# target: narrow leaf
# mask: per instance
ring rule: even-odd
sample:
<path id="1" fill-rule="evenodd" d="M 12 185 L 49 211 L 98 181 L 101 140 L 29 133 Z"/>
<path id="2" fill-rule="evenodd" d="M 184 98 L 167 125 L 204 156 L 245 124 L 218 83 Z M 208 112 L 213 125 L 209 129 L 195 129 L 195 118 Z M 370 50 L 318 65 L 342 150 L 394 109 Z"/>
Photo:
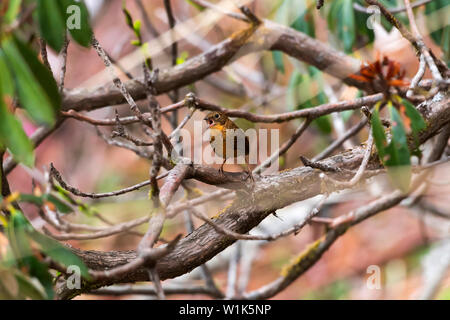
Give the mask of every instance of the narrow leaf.
<path id="1" fill-rule="evenodd" d="M 386 154 L 385 149 L 387 145 L 387 141 L 384 129 L 380 119 L 379 110 L 379 108 L 380 104 L 377 104 L 373 113 L 372 114 L 371 120 L 371 124 L 373 132 L 374 140 L 378 153 L 379 157 L 382 162 L 384 162 L 385 154 Z"/>
<path id="2" fill-rule="evenodd" d="M 3 101 L 1 87 L 0 90 L 0 143 L 9 149 L 15 160 L 23 163 L 29 167 L 33 167 L 34 163 L 34 155 L 33 151 L 34 149 L 32 143 L 25 133 L 19 120 L 17 119 L 8 111 L 6 106 Z"/>
<path id="3" fill-rule="evenodd" d="M 6 11 L 4 18 L 4 22 L 7 24 L 11 24 L 14 20 L 16 20 L 18 13 L 19 13 L 22 0 L 9 0 L 7 13 Z"/>
<path id="4" fill-rule="evenodd" d="M 424 120 L 422 116 L 417 110 L 408 100 L 404 99 L 402 101 L 403 106 L 405 106 L 406 111 L 406 115 L 410 118 L 411 122 L 411 126 L 414 134 L 418 133 L 422 130 L 426 128 L 426 125 Z"/>
<path id="5" fill-rule="evenodd" d="M 85 47 L 90 47 L 93 33 L 90 22 L 89 12 L 84 2 L 85 1 L 65 0 L 58 0 L 59 6 L 60 4 L 61 15 L 65 18 L 66 24 L 65 26 L 74 40 L 79 44 Z"/>
<path id="6" fill-rule="evenodd" d="M 65 20 L 59 9 L 54 7 L 59 4 L 53 0 L 38 0 L 37 10 L 37 14 L 40 30 L 42 36 L 47 42 L 51 48 L 58 52 L 61 51 L 64 44 L 64 36 L 66 31 Z"/>
<path id="7" fill-rule="evenodd" d="M 12 98 L 14 95 L 14 81 L 10 72 L 8 68 L 6 58 L 3 52 L 4 51 L 0 49 L 0 83 L 2 87 L 3 93 L 3 94 L 7 95 Z"/>
<path id="8" fill-rule="evenodd" d="M 273 51 L 272 54 L 272 56 L 276 69 L 283 74 L 285 73 L 285 69 L 283 59 L 283 53 L 279 51 Z"/>
<path id="9" fill-rule="evenodd" d="M 8 62 L 8 65 L 14 76 L 17 91 L 21 105 L 24 107 L 32 118 L 39 123 L 50 125 L 54 123 L 56 117 L 54 112 L 59 108 L 60 98 L 55 81 L 50 73 L 37 59 L 37 58 L 27 46 L 17 39 L 10 38 L 3 41 L 3 49 Z"/>
<path id="10" fill-rule="evenodd" d="M 58 86 L 53 76 L 52 72 L 39 61 L 35 53 L 24 43 L 17 38 L 14 38 L 16 45 L 26 62 L 34 77 L 49 100 L 51 104 L 51 111 L 46 111 L 46 108 L 42 108 L 41 112 L 48 112 L 49 114 L 48 118 L 55 118 L 60 109 L 61 105 L 61 97 L 59 91 Z"/>
<path id="11" fill-rule="evenodd" d="M 67 248 L 65 247 L 57 241 L 46 236 L 34 230 L 30 233 L 30 237 L 41 246 L 42 251 L 49 256 L 55 261 L 67 267 L 72 266 L 76 266 L 80 267 L 81 275 L 89 280 L 89 274 L 88 270 L 86 266 L 80 258 Z"/>

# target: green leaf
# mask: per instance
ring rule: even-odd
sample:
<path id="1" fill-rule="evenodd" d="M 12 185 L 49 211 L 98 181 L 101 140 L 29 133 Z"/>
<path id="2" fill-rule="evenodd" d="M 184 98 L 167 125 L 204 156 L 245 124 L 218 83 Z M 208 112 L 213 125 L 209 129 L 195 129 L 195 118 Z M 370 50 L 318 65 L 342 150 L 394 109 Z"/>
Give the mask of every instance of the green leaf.
<path id="1" fill-rule="evenodd" d="M 283 59 L 283 53 L 280 51 L 272 51 L 272 56 L 276 69 L 283 74 L 285 73 L 285 69 Z"/>
<path id="2" fill-rule="evenodd" d="M 54 204 L 57 209 L 60 213 L 66 214 L 74 212 L 73 211 L 73 209 L 63 201 L 51 194 L 46 194 L 48 195 L 45 195 L 46 200 Z"/>
<path id="3" fill-rule="evenodd" d="M 302 73 L 295 69 L 292 74 L 288 86 L 287 96 L 286 94 L 288 109 L 293 110 L 307 109 L 327 102 L 328 100 L 323 90 L 323 83 L 322 72 L 313 67 L 308 67 L 308 73 Z M 328 115 L 314 120 L 313 123 L 320 131 L 326 134 L 330 134 L 332 130 L 330 118 Z"/>
<path id="4" fill-rule="evenodd" d="M 450 64 L 450 26 L 448 23 L 448 17 L 450 9 L 448 0 L 435 0 L 426 4 L 425 8 L 426 20 L 426 24 L 429 31 L 431 32 L 430 35 L 434 42 L 441 47 L 443 54 L 443 58 L 449 66 Z"/>
<path id="5" fill-rule="evenodd" d="M 189 53 L 187 51 L 183 51 L 177 58 L 176 63 L 178 65 L 183 64 L 188 58 L 189 57 Z"/>
<path id="6" fill-rule="evenodd" d="M 39 286 L 34 282 L 27 276 L 20 272 L 15 272 L 15 277 L 18 283 L 19 287 L 19 293 L 22 298 L 22 299 L 29 298 L 35 300 L 43 300 L 47 298 L 45 293 L 40 286 Z"/>
<path id="7" fill-rule="evenodd" d="M 387 145 L 387 141 L 384 129 L 380 118 L 379 112 L 380 104 L 382 103 L 378 103 L 375 107 L 373 114 L 372 112 L 371 123 L 374 140 L 378 153 L 380 159 L 384 164 L 385 156 L 386 154 L 385 149 Z"/>
<path id="8" fill-rule="evenodd" d="M 133 41 L 132 39 L 130 43 L 134 46 L 140 47 L 141 45 L 141 41 L 134 39 Z"/>
<path id="9" fill-rule="evenodd" d="M 414 142 L 414 146 L 412 150 L 412 155 L 416 155 L 419 158 L 421 158 L 421 152 L 419 148 L 420 143 L 418 137 L 420 131 L 426 128 L 426 124 L 421 114 L 417 110 L 414 105 L 411 104 L 408 100 L 404 99 L 399 99 L 405 109 L 406 116 L 410 119 L 411 123 L 411 127 L 412 135 Z"/>
<path id="10" fill-rule="evenodd" d="M 54 297 L 53 282 L 53 278 L 48 269 L 47 265 L 41 262 L 33 255 L 29 260 L 30 275 L 38 279 L 44 288 L 46 293 L 47 299 L 52 300 Z"/>
<path id="11" fill-rule="evenodd" d="M 49 119 L 49 120 L 55 118 L 60 109 L 62 100 L 59 91 L 58 86 L 53 76 L 52 72 L 39 61 L 36 55 L 26 44 L 19 40 L 20 39 L 15 38 L 15 43 L 20 52 L 27 63 L 34 77 L 50 101 L 50 110 L 42 106 L 40 112 L 49 113 L 45 117 Z M 38 121 L 38 117 L 34 120 Z"/>
<path id="12" fill-rule="evenodd" d="M 49 299 L 53 299 L 54 294 L 53 289 L 53 278 L 49 272 L 47 266 L 41 262 L 33 255 L 30 243 L 29 234 L 35 231 L 20 211 L 16 211 L 11 213 L 11 220 L 7 228 L 7 233 L 10 244 L 20 268 L 24 266 L 28 269 L 30 275 L 37 278 L 44 287 L 46 294 Z"/>
<path id="13" fill-rule="evenodd" d="M 441 42 L 441 48 L 443 52 L 443 59 L 446 63 L 449 68 L 450 66 L 450 26 L 447 26 L 444 30 Z"/>
<path id="14" fill-rule="evenodd" d="M 41 34 L 51 48 L 58 52 L 61 51 L 64 44 L 64 41 L 66 29 L 64 16 L 61 13 L 61 11 L 58 7 L 58 3 L 53 0 L 38 0 L 37 11 L 37 15 Z"/>
<path id="15" fill-rule="evenodd" d="M 309 83 L 310 79 L 308 74 L 303 74 L 296 70 L 294 70 L 291 75 L 288 85 L 287 93 L 286 98 L 287 100 L 288 110 L 294 110 L 298 109 L 298 106 L 306 100 L 302 100 L 302 97 L 308 97 Z"/>
<path id="16" fill-rule="evenodd" d="M 186 2 L 196 8 L 197 10 L 202 11 L 206 9 L 207 8 L 196 3 L 191 1 L 192 0 L 185 0 Z"/>
<path id="17" fill-rule="evenodd" d="M 25 108 L 34 121 L 48 125 L 52 125 L 55 121 L 56 113 L 60 106 L 60 98 L 56 83 L 49 70 L 42 65 L 32 51 L 18 39 L 8 38 L 2 42 L 5 55 L 7 57 L 8 65 L 14 76 L 17 91 L 21 105 Z"/>
<path id="18" fill-rule="evenodd" d="M 33 151 L 34 149 L 32 143 L 25 133 L 19 120 L 17 119 L 8 111 L 6 106 L 3 101 L 1 86 L 0 89 L 0 143 L 8 148 L 16 161 L 23 163 L 29 167 L 34 167 L 34 155 Z"/>
<path id="19" fill-rule="evenodd" d="M 10 72 L 7 65 L 8 65 L 5 55 L 1 49 L 0 50 L 0 83 L 2 87 L 3 93 L 5 95 L 7 95 L 12 98 L 14 95 L 15 90 L 14 85 L 14 81 Z"/>
<path id="20" fill-rule="evenodd" d="M 389 102 L 388 109 L 390 114 L 392 125 L 391 131 L 392 135 L 391 142 L 385 150 L 388 157 L 384 164 L 388 167 L 388 173 L 391 178 L 392 183 L 404 192 L 408 191 L 411 179 L 411 166 L 410 157 L 411 157 L 408 146 L 406 133 L 401 116 L 395 107 L 394 107 Z"/>
<path id="21" fill-rule="evenodd" d="M 65 214 L 74 212 L 73 211 L 73 209 L 63 201 L 51 194 L 45 194 L 41 196 L 37 196 L 30 194 L 21 194 L 19 200 L 20 198 L 20 201 L 32 203 L 40 207 L 43 206 L 46 201 L 48 201 L 55 205 L 55 206 L 59 212 Z"/>
<path id="22" fill-rule="evenodd" d="M 5 24 L 10 24 L 14 21 L 15 21 L 20 11 L 21 2 L 23 1 L 19 0 L 9 0 L 8 7 L 8 9 L 5 14 L 3 19 L 4 19 Z"/>
<path id="23" fill-rule="evenodd" d="M 65 26 L 74 40 L 80 45 L 88 48 L 91 44 L 93 33 L 92 29 L 90 25 L 90 21 L 89 12 L 84 2 L 85 1 L 65 0 L 57 0 L 60 6 L 61 14 L 66 22 Z"/>
<path id="24" fill-rule="evenodd" d="M 317 89 L 309 91 L 315 96 L 311 100 L 312 107 L 324 104 L 328 102 L 328 98 L 323 89 L 324 82 L 323 81 L 323 74 L 320 70 L 313 66 L 309 66 L 308 71 L 311 78 L 317 85 Z M 327 134 L 331 134 L 332 130 L 331 117 L 330 115 L 325 115 L 313 120 L 312 124 L 316 126 L 322 133 Z"/>
<path id="25" fill-rule="evenodd" d="M 399 113 L 395 107 L 390 104 L 389 103 L 388 108 L 392 123 L 391 134 L 392 132 L 392 137 L 390 145 L 388 146 L 389 150 L 388 153 L 390 157 L 386 162 L 387 165 L 391 166 L 406 165 L 410 165 L 410 155 L 408 146 L 407 141 L 407 137 L 403 122 L 401 117 Z"/>
<path id="26" fill-rule="evenodd" d="M 44 201 L 42 197 L 34 196 L 36 195 L 26 194 L 20 194 L 19 201 L 28 202 L 28 203 L 32 203 L 38 206 L 42 206 L 44 203 Z"/>
<path id="27" fill-rule="evenodd" d="M 329 30 L 332 30 L 341 42 L 346 53 L 351 53 L 352 51 L 355 40 L 355 35 L 356 31 L 355 24 L 355 17 L 353 8 L 353 4 L 352 0 L 334 0 L 331 4 L 327 19 L 328 25 Z"/>
<path id="28" fill-rule="evenodd" d="M 311 7 L 301 13 L 298 17 L 291 25 L 291 27 L 298 31 L 302 32 L 310 36 L 311 37 L 315 38 L 315 31 L 314 16 L 311 10 L 316 8 L 312 7 Z"/>
<path id="29" fill-rule="evenodd" d="M 304 33 L 312 37 L 315 37 L 315 33 L 314 16 L 313 11 L 315 7 L 304 1 L 290 0 L 283 0 L 276 11 L 275 21 L 281 24 L 291 27 L 296 30 Z M 285 74 L 285 69 L 282 52 L 277 51 L 273 51 L 272 56 L 276 69 L 282 73 Z"/>
<path id="30" fill-rule="evenodd" d="M 422 116 L 414 106 L 408 100 L 404 99 L 402 99 L 402 104 L 405 108 L 406 112 L 406 115 L 410 118 L 411 122 L 411 127 L 414 134 L 416 135 L 422 130 L 426 128 L 426 124 Z"/>
<path id="31" fill-rule="evenodd" d="M 136 20 L 133 24 L 133 29 L 136 33 L 137 34 L 141 35 L 140 34 L 141 26 L 141 22 L 140 20 Z"/>
<path id="32" fill-rule="evenodd" d="M 28 238 L 26 234 L 27 222 L 21 212 L 17 211 L 13 211 L 6 229 L 6 234 L 8 238 L 14 257 L 19 267 L 22 267 L 29 264 L 32 253 L 31 246 Z"/>
<path id="33" fill-rule="evenodd" d="M 426 4 L 425 8 L 425 12 L 426 16 L 433 15 L 433 20 L 427 17 L 426 22 L 427 26 L 431 32 L 430 35 L 436 44 L 440 45 L 443 33 L 444 28 L 448 27 L 448 23 L 445 23 L 447 17 L 445 15 L 448 8 L 444 9 L 450 3 L 446 0 L 434 0 Z"/>
<path id="34" fill-rule="evenodd" d="M 355 41 L 355 20 L 352 0 L 340 0 L 343 2 L 340 11 L 339 9 L 340 17 L 338 24 L 338 36 L 343 43 L 345 52 L 348 53 L 352 53 L 353 45 Z"/>
<path id="35" fill-rule="evenodd" d="M 375 34 L 373 29 L 368 28 L 367 24 L 368 18 L 369 20 L 370 15 L 367 14 L 356 10 L 354 11 L 355 19 L 355 23 L 357 27 L 355 30 L 356 32 L 357 37 L 364 39 L 364 37 L 367 37 L 367 41 L 364 42 L 364 45 L 366 45 L 373 42 L 375 38 Z"/>
<path id="36" fill-rule="evenodd" d="M 81 259 L 71 251 L 57 241 L 46 236 L 34 230 L 30 233 L 30 237 L 39 244 L 43 252 L 50 257 L 55 261 L 67 267 L 74 265 L 80 267 L 81 274 L 84 278 L 89 279 L 90 277 L 88 269 Z"/>
<path id="37" fill-rule="evenodd" d="M 308 8 L 306 1 L 288 0 L 283 0 L 276 11 L 275 21 L 286 26 L 292 27 L 295 21 L 299 19 L 300 17 L 304 15 Z"/>

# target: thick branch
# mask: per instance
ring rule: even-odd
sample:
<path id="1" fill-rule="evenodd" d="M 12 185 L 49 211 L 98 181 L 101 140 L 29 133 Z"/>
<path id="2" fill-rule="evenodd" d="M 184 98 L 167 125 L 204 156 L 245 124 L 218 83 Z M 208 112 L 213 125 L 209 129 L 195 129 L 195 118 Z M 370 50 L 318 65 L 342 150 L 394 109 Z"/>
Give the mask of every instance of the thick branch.
<path id="1" fill-rule="evenodd" d="M 237 32 L 230 37 L 214 46 L 209 50 L 189 60 L 182 64 L 161 72 L 154 85 L 157 94 L 165 93 L 192 83 L 222 69 L 226 65 L 247 54 L 263 50 L 280 50 L 293 57 L 308 63 L 333 76 L 342 79 L 346 83 L 362 89 L 370 89 L 363 83 L 352 79 L 348 76 L 358 71 L 360 66 L 360 61 L 353 59 L 321 42 L 293 29 L 265 20 L 259 27 L 252 26 L 242 31 Z M 66 91 L 63 103 L 63 111 L 72 109 L 76 111 L 91 110 L 112 105 L 122 104 L 126 101 L 120 91 L 113 84 L 88 90 L 76 90 Z M 146 98 L 144 85 L 138 80 L 131 80 L 125 83 L 126 89 L 135 100 Z"/>

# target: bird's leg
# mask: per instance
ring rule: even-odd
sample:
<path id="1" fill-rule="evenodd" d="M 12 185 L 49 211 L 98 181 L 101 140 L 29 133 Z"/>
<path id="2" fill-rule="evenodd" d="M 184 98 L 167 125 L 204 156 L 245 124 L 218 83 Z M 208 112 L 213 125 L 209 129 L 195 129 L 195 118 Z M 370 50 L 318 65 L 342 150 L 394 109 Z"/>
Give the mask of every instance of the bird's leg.
<path id="1" fill-rule="evenodd" d="M 252 172 L 250 169 L 248 162 L 247 164 L 247 160 L 245 157 L 245 171 L 246 171 L 248 175 L 247 179 L 250 178 L 253 183 L 255 182 Z"/>
<path id="2" fill-rule="evenodd" d="M 227 159 L 225 158 L 219 170 L 219 174 L 220 172 L 223 176 L 224 175 L 224 171 L 223 168 L 225 163 Z"/>

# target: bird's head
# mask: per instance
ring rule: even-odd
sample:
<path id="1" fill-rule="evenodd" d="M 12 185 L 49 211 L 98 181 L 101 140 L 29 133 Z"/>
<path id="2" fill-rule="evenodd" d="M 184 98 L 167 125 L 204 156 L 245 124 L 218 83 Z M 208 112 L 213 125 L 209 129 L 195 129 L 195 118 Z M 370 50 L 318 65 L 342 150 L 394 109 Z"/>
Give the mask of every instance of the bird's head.
<path id="1" fill-rule="evenodd" d="M 227 116 L 223 113 L 216 111 L 208 113 L 204 119 L 210 128 L 214 128 L 213 127 L 218 125 L 221 126 L 225 125 L 225 124 L 227 120 Z"/>

